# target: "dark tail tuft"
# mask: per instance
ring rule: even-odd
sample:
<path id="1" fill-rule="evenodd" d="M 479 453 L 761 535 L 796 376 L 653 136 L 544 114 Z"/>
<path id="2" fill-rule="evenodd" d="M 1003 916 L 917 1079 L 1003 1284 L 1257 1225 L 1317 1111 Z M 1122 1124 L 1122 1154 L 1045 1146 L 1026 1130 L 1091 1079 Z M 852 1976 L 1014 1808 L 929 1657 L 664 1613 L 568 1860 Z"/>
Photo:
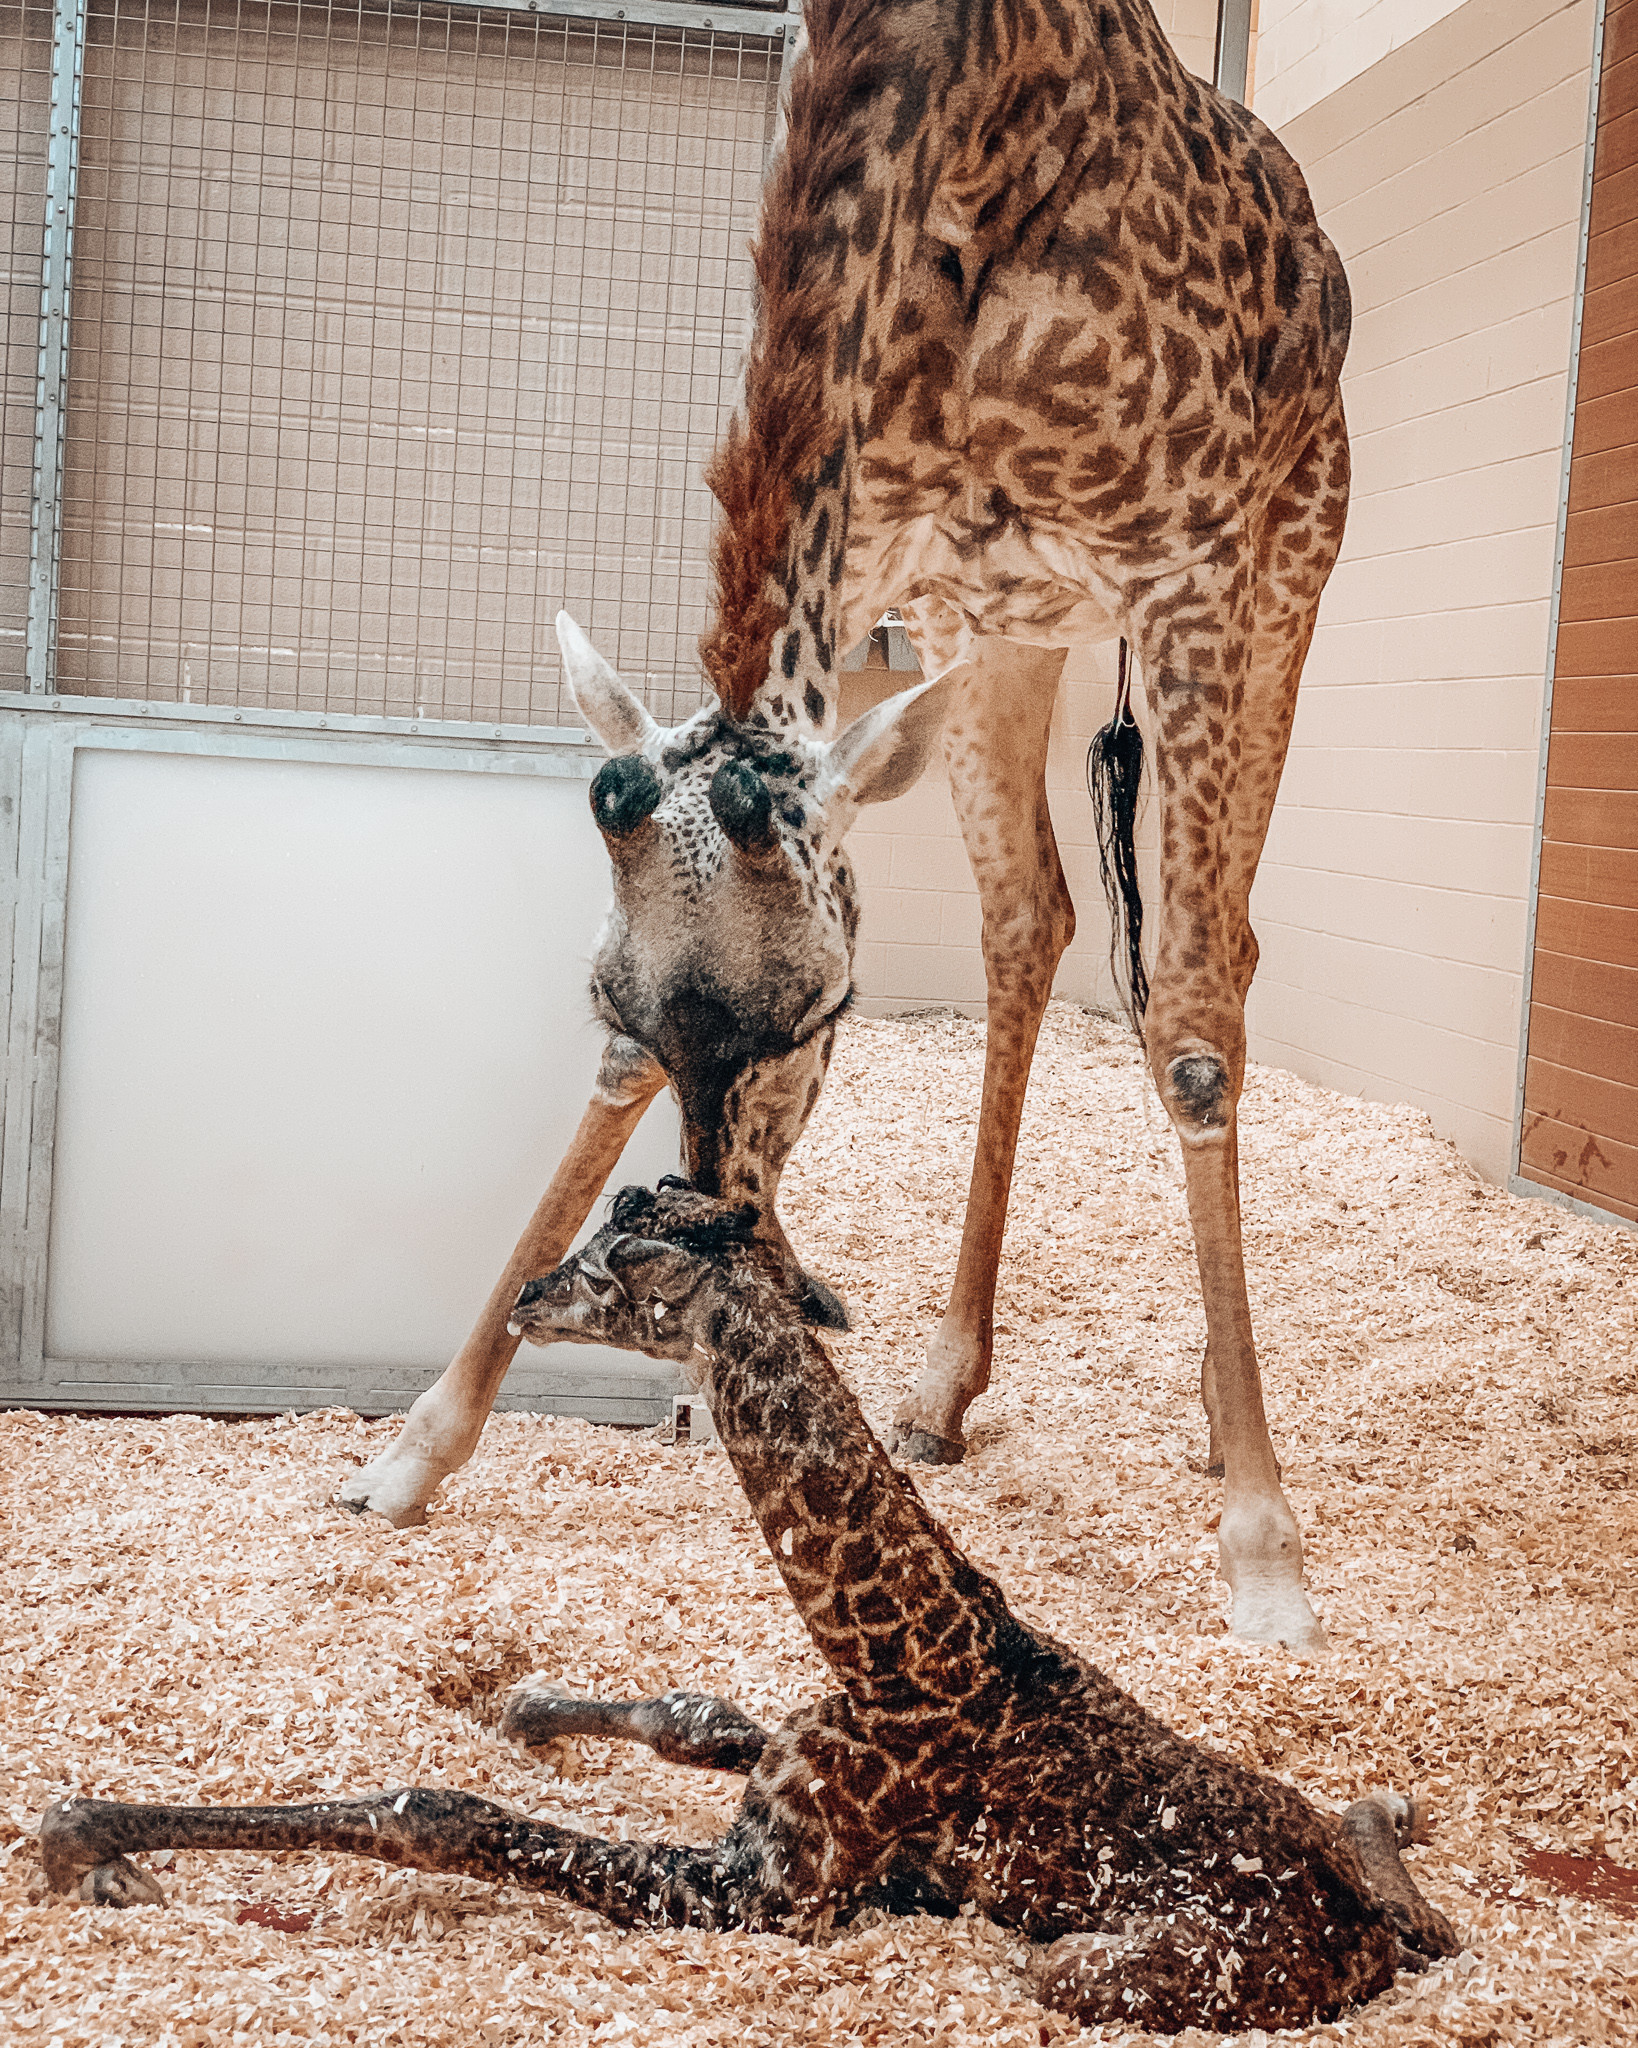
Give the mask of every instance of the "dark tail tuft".
<path id="1" fill-rule="evenodd" d="M 1135 855 L 1135 824 L 1142 783 L 1143 735 L 1130 715 L 1127 673 L 1127 649 L 1123 641 L 1115 715 L 1093 739 L 1088 755 L 1087 778 L 1099 848 L 1100 874 L 1112 916 L 1111 963 L 1118 984 L 1122 977 L 1120 955 L 1124 948 L 1129 1009 L 1135 1028 L 1141 1033 L 1149 992 L 1141 945 L 1143 912 Z"/>

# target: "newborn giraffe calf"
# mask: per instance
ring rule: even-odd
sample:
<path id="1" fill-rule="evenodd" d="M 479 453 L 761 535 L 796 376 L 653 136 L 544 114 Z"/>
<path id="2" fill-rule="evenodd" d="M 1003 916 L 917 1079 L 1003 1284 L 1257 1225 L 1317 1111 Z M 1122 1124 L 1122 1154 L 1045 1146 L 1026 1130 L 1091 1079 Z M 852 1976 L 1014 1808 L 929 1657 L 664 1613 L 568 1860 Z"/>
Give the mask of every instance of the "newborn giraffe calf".
<path id="1" fill-rule="evenodd" d="M 340 1849 L 420 1868 L 516 1882 L 598 1910 L 621 1926 L 799 1927 L 867 1905 L 948 1913 L 967 1900 L 1044 1947 L 1033 1972 L 1036 1995 L 1087 2023 L 1118 2018 L 1160 2031 L 1296 2026 L 1325 2018 L 1384 1989 L 1399 1965 L 1455 1952 L 1451 1925 L 1420 1896 L 1398 1859 L 1413 1816 L 1396 1797 L 1366 1799 L 1333 1819 L 1284 1786 L 1176 1736 L 1091 1665 L 1017 1620 L 997 1586 L 964 1557 L 878 1443 L 743 1213 L 671 1183 L 655 1194 L 628 1188 L 586 1249 L 522 1290 L 512 1323 L 532 1340 L 611 1343 L 691 1363 L 792 1600 L 844 1690 L 768 1733 L 723 1701 L 675 1693 L 643 1704 L 575 1701 L 527 1684 L 508 1703 L 504 1731 L 527 1744 L 577 1732 L 632 1737 L 671 1759 L 748 1772 L 741 1812 L 721 1841 L 702 1847 L 614 1843 L 534 1820 L 460 1791 L 412 1789 L 290 1808 L 163 1808 L 74 1799 L 50 1809 L 41 1827 L 45 1868 L 56 1887 L 120 1905 L 162 1896 L 124 1852 L 163 1848 Z"/>

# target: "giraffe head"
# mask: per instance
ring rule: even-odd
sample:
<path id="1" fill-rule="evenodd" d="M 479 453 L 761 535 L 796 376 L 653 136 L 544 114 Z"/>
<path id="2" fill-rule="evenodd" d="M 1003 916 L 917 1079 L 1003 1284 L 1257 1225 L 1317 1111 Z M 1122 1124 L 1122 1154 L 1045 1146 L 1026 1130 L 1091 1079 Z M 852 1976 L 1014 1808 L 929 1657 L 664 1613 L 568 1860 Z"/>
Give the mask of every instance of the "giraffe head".
<path id="1" fill-rule="evenodd" d="M 563 1341 L 606 1344 L 684 1363 L 707 1335 L 717 1292 L 711 1283 L 760 1277 L 772 1290 L 771 1300 L 790 1299 L 789 1274 L 777 1249 L 756 1237 L 756 1211 L 704 1196 L 680 1179 L 666 1178 L 654 1192 L 639 1186 L 624 1187 L 612 1202 L 609 1221 L 553 1271 L 526 1283 L 509 1313 L 508 1331 L 541 1345 Z"/>
<path id="2" fill-rule="evenodd" d="M 599 1018 L 646 1049 L 664 1070 L 681 1104 L 687 1170 L 702 1192 L 756 1209 L 760 1234 L 783 1244 L 773 1205 L 779 1175 L 818 1095 L 840 1016 L 850 1000 L 858 913 L 856 883 L 841 843 L 860 806 L 897 796 L 918 778 L 936 743 L 956 672 L 919 685 L 873 708 L 830 741 L 796 721 L 738 724 L 711 704 L 674 729 L 662 728 L 565 613 L 557 630 L 574 701 L 610 756 L 591 785 L 592 810 L 610 851 L 616 892 L 594 953 L 591 990 Z"/>

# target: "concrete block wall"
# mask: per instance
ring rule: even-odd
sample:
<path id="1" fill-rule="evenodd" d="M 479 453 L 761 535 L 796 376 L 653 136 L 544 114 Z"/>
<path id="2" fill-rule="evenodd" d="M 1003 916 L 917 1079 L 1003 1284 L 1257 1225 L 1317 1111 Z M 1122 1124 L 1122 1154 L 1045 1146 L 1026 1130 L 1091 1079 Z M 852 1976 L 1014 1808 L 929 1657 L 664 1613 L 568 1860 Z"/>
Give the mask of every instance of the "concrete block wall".
<path id="1" fill-rule="evenodd" d="M 1182 62 L 1197 76 L 1210 80 L 1214 66 L 1217 20 L 1217 0 L 1152 0 L 1156 16 Z"/>
<path id="2" fill-rule="evenodd" d="M 1419 1103 L 1488 1176 L 1509 1173 L 1536 778 L 1564 426 L 1593 21 L 1591 0 L 1543 9 L 1539 0 L 1470 0 L 1292 121 L 1282 133 L 1307 172 L 1320 215 L 1348 263 L 1357 315 L 1345 384 L 1355 458 L 1354 502 L 1342 559 L 1329 587 L 1305 677 L 1289 764 L 1252 907 L 1264 953 L 1249 1013 L 1255 1054 L 1352 1093 Z"/>

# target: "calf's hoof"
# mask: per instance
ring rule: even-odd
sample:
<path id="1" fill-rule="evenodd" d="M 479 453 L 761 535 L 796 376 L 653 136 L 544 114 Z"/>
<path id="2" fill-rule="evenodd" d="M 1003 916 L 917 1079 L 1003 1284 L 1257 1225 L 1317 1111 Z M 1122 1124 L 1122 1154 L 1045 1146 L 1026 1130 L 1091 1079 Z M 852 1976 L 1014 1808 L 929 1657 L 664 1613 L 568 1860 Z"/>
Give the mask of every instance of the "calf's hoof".
<path id="1" fill-rule="evenodd" d="M 559 1741 L 571 1734 L 599 1733 L 603 1731 L 581 1710 L 584 1703 L 572 1695 L 566 1686 L 541 1674 L 533 1674 L 518 1682 L 507 1695 L 499 1726 L 500 1736 L 526 1747 L 537 1747 Z"/>
<path id="2" fill-rule="evenodd" d="M 1341 1817 L 1342 1831 L 1361 1859 L 1371 1886 L 1383 1903 L 1401 1941 L 1401 1966 L 1420 1969 L 1431 1959 L 1457 1954 L 1463 1944 L 1451 1921 L 1422 1895 L 1400 1859 L 1400 1851 L 1414 1843 L 1430 1840 L 1430 1813 L 1425 1801 L 1405 1799 L 1390 1791 L 1374 1794 L 1351 1805 Z"/>
<path id="3" fill-rule="evenodd" d="M 165 1893 L 157 1882 L 126 1859 L 121 1857 L 86 1872 L 79 1885 L 77 1895 L 84 1902 L 122 1908 L 137 1906 L 165 1906 Z"/>
<path id="4" fill-rule="evenodd" d="M 107 1823 L 109 1814 L 119 1812 L 106 1803 L 71 1798 L 53 1805 L 42 1816 L 39 1832 L 41 1858 L 48 1882 L 58 1893 L 73 1893 L 86 1902 L 120 1907 L 165 1904 L 164 1892 L 152 1878 L 121 1855 L 108 1853 L 114 1846 Z"/>
<path id="5" fill-rule="evenodd" d="M 824 1281 L 804 1271 L 801 1277 L 801 1291 L 798 1303 L 800 1314 L 810 1326 L 841 1332 L 848 1332 L 852 1326 L 849 1312 L 843 1298 Z"/>
<path id="6" fill-rule="evenodd" d="M 579 1734 L 598 1734 L 607 1732 L 585 1708 L 589 1704 L 575 1699 L 563 1684 L 535 1673 L 519 1682 L 507 1696 L 499 1727 L 500 1735 L 530 1752 L 537 1763 L 565 1780 L 577 1780 L 584 1774 L 579 1754 L 569 1737 Z"/>

